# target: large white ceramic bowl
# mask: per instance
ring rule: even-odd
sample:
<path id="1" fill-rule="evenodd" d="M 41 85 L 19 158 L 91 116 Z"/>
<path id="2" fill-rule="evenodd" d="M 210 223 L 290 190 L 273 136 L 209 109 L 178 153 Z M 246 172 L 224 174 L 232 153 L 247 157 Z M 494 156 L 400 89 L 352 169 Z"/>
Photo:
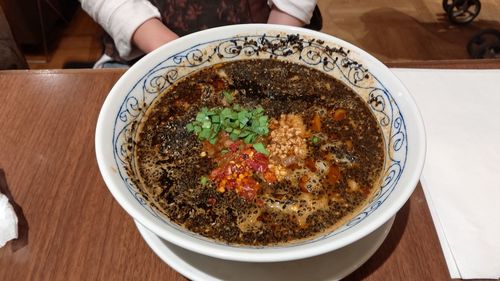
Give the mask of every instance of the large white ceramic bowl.
<path id="1" fill-rule="evenodd" d="M 423 167 L 426 142 L 423 122 L 416 104 L 407 90 L 389 69 L 372 56 L 352 44 L 322 33 L 304 29 L 284 26 L 255 24 L 228 26 L 203 31 L 186 36 L 167 44 L 144 57 L 129 69 L 114 86 L 106 99 L 99 116 L 96 132 L 96 151 L 99 168 L 107 186 L 117 201 L 133 218 L 159 236 L 179 246 L 198 253 L 222 259 L 255 262 L 270 262 L 292 260 L 314 256 L 346 246 L 369 234 L 393 217 L 408 199 L 417 184 Z M 250 59 L 267 59 L 271 57 L 280 60 L 287 60 L 320 70 L 342 81 L 364 99 L 378 121 L 384 134 L 386 161 L 380 188 L 369 204 L 357 215 L 335 231 L 309 241 L 283 246 L 262 247 L 234 246 L 216 242 L 185 230 L 170 221 L 146 202 L 126 172 L 127 139 L 135 137 L 133 122 L 139 121 L 143 116 L 144 109 L 152 103 L 160 92 L 165 90 L 178 80 L 192 72 L 219 62 Z M 303 39 L 303 48 L 296 48 L 293 43 Z M 263 50 L 262 44 L 275 47 Z"/>

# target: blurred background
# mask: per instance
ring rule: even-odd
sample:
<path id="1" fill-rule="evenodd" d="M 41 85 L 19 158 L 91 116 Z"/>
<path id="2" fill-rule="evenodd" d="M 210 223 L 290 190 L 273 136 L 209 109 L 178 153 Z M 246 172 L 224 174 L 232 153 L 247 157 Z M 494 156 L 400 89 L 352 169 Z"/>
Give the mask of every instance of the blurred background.
<path id="1" fill-rule="evenodd" d="M 330 34 L 350 42 L 364 49 L 385 63 L 393 62 L 439 60 L 457 60 L 475 58 L 500 58 L 500 0 L 328 0 L 319 0 L 318 5 L 323 17 L 323 32 Z M 52 69 L 69 68 L 90 68 L 103 52 L 101 40 L 104 31 L 81 9 L 78 0 L 0 0 L 0 39 L 2 43 L 0 55 L 14 57 L 16 61 L 8 64 L 7 68 Z"/>

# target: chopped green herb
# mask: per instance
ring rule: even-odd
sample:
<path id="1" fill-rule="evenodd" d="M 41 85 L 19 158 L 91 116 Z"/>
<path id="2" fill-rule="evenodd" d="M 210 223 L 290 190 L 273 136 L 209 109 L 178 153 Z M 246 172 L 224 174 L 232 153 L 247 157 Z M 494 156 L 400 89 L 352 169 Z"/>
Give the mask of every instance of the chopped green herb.
<path id="1" fill-rule="evenodd" d="M 203 128 L 200 133 L 199 136 L 202 139 L 208 139 L 210 136 L 211 131 L 210 128 Z"/>
<path id="2" fill-rule="evenodd" d="M 258 152 L 265 154 L 265 155 L 269 155 L 269 152 L 262 143 L 255 143 L 257 144 L 253 144 L 253 148 Z"/>
<path id="3" fill-rule="evenodd" d="M 230 134 L 230 136 L 231 140 L 235 141 L 236 140 L 239 138 L 239 134 L 237 134 L 233 132 Z"/>
<path id="4" fill-rule="evenodd" d="M 311 140 L 311 141 L 313 144 L 317 144 L 318 143 L 320 139 L 318 137 L 314 136 L 313 136 Z"/>
<path id="5" fill-rule="evenodd" d="M 207 120 L 208 121 L 203 121 L 202 124 L 202 128 L 211 128 L 212 124 L 211 122 Z"/>
<path id="6" fill-rule="evenodd" d="M 202 185 L 206 185 L 208 183 L 209 179 L 205 176 L 201 176 L 200 179 L 200 184 Z"/>
<path id="7" fill-rule="evenodd" d="M 232 112 L 230 108 L 224 108 L 220 114 L 220 115 L 222 119 L 226 119 L 231 113 Z"/>
<path id="8" fill-rule="evenodd" d="M 228 104 L 231 104 L 234 98 L 229 91 L 223 91 L 224 98 Z"/>
<path id="9" fill-rule="evenodd" d="M 243 131 L 239 134 L 239 138 L 244 138 L 246 137 L 251 133 L 247 131 Z"/>
<path id="10" fill-rule="evenodd" d="M 233 110 L 229 116 L 229 118 L 233 120 L 233 121 L 238 119 L 238 112 L 234 111 Z"/>
<path id="11" fill-rule="evenodd" d="M 248 143 L 252 143 L 255 137 L 254 136 L 256 135 L 252 134 L 250 134 L 244 138 L 244 142 L 248 144 Z"/>
<path id="12" fill-rule="evenodd" d="M 252 143 L 260 136 L 264 136 L 269 133 L 268 122 L 268 117 L 264 115 L 264 111 L 262 107 L 258 107 L 254 109 L 241 107 L 239 104 L 235 104 L 231 107 L 221 108 L 220 107 L 208 108 L 204 107 L 198 112 L 194 121 L 186 125 L 187 132 L 194 132 L 200 140 L 208 140 L 211 144 L 215 144 L 218 133 L 222 130 L 229 134 L 231 140 L 243 139 L 247 143 Z"/>
<path id="13" fill-rule="evenodd" d="M 257 120 L 259 120 L 259 124 L 262 126 L 266 124 L 267 124 L 268 118 L 267 116 L 262 116 Z"/>
<path id="14" fill-rule="evenodd" d="M 212 123 L 220 123 L 220 116 L 218 115 L 214 115 L 211 117 Z"/>
<path id="15" fill-rule="evenodd" d="M 202 122 L 206 120 L 207 119 L 208 119 L 207 115 L 202 111 L 203 112 L 199 112 L 196 117 L 196 121 Z"/>
<path id="16" fill-rule="evenodd" d="M 215 134 L 216 132 L 216 134 L 220 131 L 221 125 L 220 123 L 216 123 L 215 125 L 214 123 L 213 130 Z"/>

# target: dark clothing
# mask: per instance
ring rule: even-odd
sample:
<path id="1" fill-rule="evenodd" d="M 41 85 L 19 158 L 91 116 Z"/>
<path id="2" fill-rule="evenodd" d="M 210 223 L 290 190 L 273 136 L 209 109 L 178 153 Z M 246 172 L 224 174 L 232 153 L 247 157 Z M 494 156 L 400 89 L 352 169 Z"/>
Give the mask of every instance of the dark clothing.
<path id="1" fill-rule="evenodd" d="M 270 9 L 266 0 L 161 0 L 149 0 L 153 5 L 157 7 L 160 12 L 162 22 L 170 29 L 178 35 L 183 36 L 201 30 L 225 25 L 251 23 L 266 23 L 270 13 Z M 125 62 L 119 55 L 110 36 L 106 34 L 104 39 L 105 49 L 105 53 L 117 61 Z M 311 23 L 308 27 L 316 30 L 320 30 L 322 25 L 321 16 L 316 6 Z"/>
<path id="2" fill-rule="evenodd" d="M 23 55 L 19 50 L 11 32 L 10 27 L 7 21 L 3 12 L 2 8 L 0 6 L 0 70 L 11 69 L 27 69 L 28 65 Z"/>
<path id="3" fill-rule="evenodd" d="M 159 10 L 162 16 L 162 22 L 173 31 L 180 36 L 182 36 L 197 31 L 214 27 L 234 24 L 251 23 L 263 23 L 267 22 L 270 10 L 266 0 L 221 0 L 217 1 L 195 0 L 182 0 L 172 1 L 150 0 Z"/>

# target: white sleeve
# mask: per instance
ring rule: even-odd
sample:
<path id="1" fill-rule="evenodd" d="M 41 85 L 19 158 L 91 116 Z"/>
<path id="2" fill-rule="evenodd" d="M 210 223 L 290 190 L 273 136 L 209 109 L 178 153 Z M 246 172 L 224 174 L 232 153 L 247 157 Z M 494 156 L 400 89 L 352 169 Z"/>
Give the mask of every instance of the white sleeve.
<path id="1" fill-rule="evenodd" d="M 318 0 L 268 0 L 268 4 L 272 7 L 274 4 L 279 9 L 284 12 L 302 21 L 307 24 L 309 24 L 314 10 Z"/>
<path id="2" fill-rule="evenodd" d="M 134 58 L 138 54 L 131 54 L 133 50 L 132 43 L 132 35 L 139 26 L 147 20 L 153 18 L 160 18 L 160 13 L 156 7 L 146 0 L 80 0 L 82 7 L 96 22 L 100 24 L 103 28 L 113 39 L 116 47 L 121 57 L 127 59 Z"/>

